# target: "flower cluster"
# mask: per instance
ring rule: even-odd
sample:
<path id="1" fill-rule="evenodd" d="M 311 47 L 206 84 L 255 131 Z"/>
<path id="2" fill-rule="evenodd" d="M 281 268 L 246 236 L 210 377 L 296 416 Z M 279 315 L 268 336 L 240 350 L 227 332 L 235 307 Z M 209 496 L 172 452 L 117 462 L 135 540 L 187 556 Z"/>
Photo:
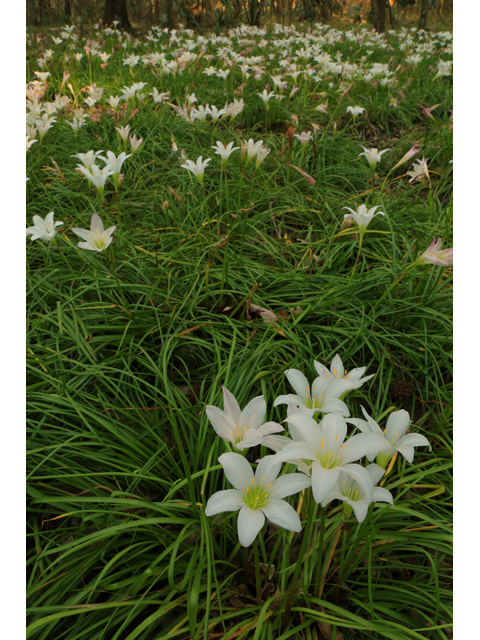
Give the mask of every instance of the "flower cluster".
<path id="1" fill-rule="evenodd" d="M 375 375 L 364 376 L 367 367 L 354 368 L 348 373 L 338 353 L 333 359 L 329 368 L 318 361 L 314 363 L 317 375 L 311 385 L 301 371 L 292 368 L 285 372 L 295 394 L 279 395 L 272 406 L 286 405 L 289 436 L 277 435 L 285 430 L 279 423 L 265 420 L 267 407 L 263 396 L 256 397 L 242 410 L 232 393 L 223 386 L 224 410 L 214 406 L 206 406 L 206 414 L 216 433 L 237 452 L 225 453 L 218 458 L 228 480 L 235 488 L 219 491 L 208 499 L 205 515 L 210 516 L 227 511 L 239 511 L 238 522 L 239 541 L 244 546 L 250 545 L 264 525 L 266 519 L 290 531 L 300 532 L 300 520 L 294 509 L 282 499 L 311 487 L 313 499 L 324 507 L 334 500 L 343 501 L 347 513 L 353 511 L 358 522 L 364 521 L 371 502 L 386 502 L 393 505 L 393 496 L 388 490 L 376 486 L 384 475 L 386 466 L 395 454 L 400 453 L 409 463 L 413 462 L 415 446 L 431 446 L 422 434 L 406 434 L 410 424 L 409 414 L 403 410 L 392 412 L 383 431 L 362 407 L 365 419 L 352 418 L 344 399 L 349 392 L 360 387 Z M 260 444 L 276 453 L 260 459 L 255 472 L 244 457 L 247 450 Z M 298 473 L 280 475 L 283 462 L 296 465 Z M 348 424 L 352 425 L 361 432 L 348 436 Z M 369 464 L 359 464 L 365 456 Z"/>

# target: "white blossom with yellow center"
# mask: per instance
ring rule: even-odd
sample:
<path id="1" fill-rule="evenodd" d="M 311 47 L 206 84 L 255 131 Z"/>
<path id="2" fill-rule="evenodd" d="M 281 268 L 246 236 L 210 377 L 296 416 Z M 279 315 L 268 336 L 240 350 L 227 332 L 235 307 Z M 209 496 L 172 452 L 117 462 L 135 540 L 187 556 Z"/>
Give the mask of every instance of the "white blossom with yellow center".
<path id="1" fill-rule="evenodd" d="M 310 486 L 310 479 L 302 474 L 286 474 L 278 478 L 281 467 L 281 463 L 276 462 L 274 456 L 266 456 L 260 460 L 255 473 L 246 459 L 242 455 L 234 453 L 225 453 L 218 458 L 228 480 L 236 489 L 219 491 L 210 497 L 206 506 L 205 515 L 211 516 L 228 511 L 239 511 L 237 527 L 240 544 L 246 547 L 252 544 L 265 522 L 265 517 L 271 522 L 288 530 L 297 532 L 301 531 L 301 524 L 298 514 L 283 498 L 294 494 Z"/>

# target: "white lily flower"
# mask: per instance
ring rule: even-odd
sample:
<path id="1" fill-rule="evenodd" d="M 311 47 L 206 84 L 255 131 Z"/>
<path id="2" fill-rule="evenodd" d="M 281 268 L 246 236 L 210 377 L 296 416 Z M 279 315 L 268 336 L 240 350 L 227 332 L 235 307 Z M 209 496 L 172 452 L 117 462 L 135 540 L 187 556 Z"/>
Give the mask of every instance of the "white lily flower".
<path id="1" fill-rule="evenodd" d="M 101 168 L 94 164 L 87 168 L 81 165 L 77 165 L 77 169 L 98 189 L 103 198 L 103 194 L 105 185 L 108 178 L 113 173 L 108 165 L 107 165 L 101 169 Z"/>
<path id="2" fill-rule="evenodd" d="M 126 159 L 132 156 L 132 154 L 127 155 L 125 152 L 121 152 L 118 157 L 111 151 L 107 151 L 107 159 L 103 155 L 98 157 L 105 162 L 107 167 L 108 165 L 112 173 L 113 178 L 116 190 L 118 188 L 121 169 L 123 164 Z"/>
<path id="3" fill-rule="evenodd" d="M 122 140 L 127 141 L 130 131 L 130 125 L 127 124 L 126 126 L 116 127 L 116 130 L 119 134 Z"/>
<path id="4" fill-rule="evenodd" d="M 122 99 L 122 97 L 120 96 L 110 96 L 108 99 L 108 101 L 110 105 L 113 109 L 116 109 L 119 105 L 119 104 Z"/>
<path id="5" fill-rule="evenodd" d="M 371 221 L 376 215 L 380 215 L 384 216 L 386 214 L 384 212 L 376 211 L 379 207 L 379 206 L 372 207 L 371 209 L 367 209 L 366 205 L 363 204 L 358 206 L 356 211 L 348 207 L 343 207 L 343 209 L 346 209 L 352 213 L 344 215 L 344 220 L 351 220 L 352 217 L 357 224 L 359 228 L 360 234 L 363 236 L 367 227 Z"/>
<path id="6" fill-rule="evenodd" d="M 294 494 L 310 486 L 310 479 L 302 474 L 287 474 L 277 478 L 282 465 L 275 461 L 275 456 L 265 456 L 259 463 L 255 472 L 247 461 L 242 455 L 234 453 L 224 453 L 218 459 L 223 468 L 226 476 L 235 489 L 219 491 L 210 497 L 206 505 L 205 514 L 211 516 L 228 511 L 239 511 L 237 527 L 239 539 L 242 546 L 246 547 L 252 544 L 265 522 L 265 517 L 271 522 L 288 530 L 296 532 L 301 531 L 301 524 L 298 514 L 283 498 Z"/>
<path id="7" fill-rule="evenodd" d="M 312 135 L 312 131 L 306 132 L 305 131 L 300 134 L 294 134 L 294 137 L 298 139 L 304 148 L 307 146 L 310 140 Z"/>
<path id="8" fill-rule="evenodd" d="M 211 158 L 208 158 L 202 161 L 202 156 L 200 156 L 195 163 L 191 160 L 187 159 L 185 161 L 186 164 L 182 164 L 181 167 L 187 169 L 196 176 L 203 188 L 204 173 L 206 167 L 211 160 Z"/>
<path id="9" fill-rule="evenodd" d="M 256 157 L 256 170 L 262 164 L 268 154 L 270 153 L 271 149 L 266 147 L 262 147 L 257 150 Z"/>
<path id="10" fill-rule="evenodd" d="M 261 93 L 257 93 L 257 95 L 261 98 L 264 103 L 266 109 L 268 112 L 269 106 L 269 101 L 272 97 L 276 97 L 274 92 L 269 92 L 269 93 L 265 90 Z"/>
<path id="11" fill-rule="evenodd" d="M 233 147 L 234 142 L 231 142 L 226 145 L 220 141 L 216 141 L 215 145 L 211 148 L 215 150 L 215 155 L 220 155 L 222 160 L 222 166 L 226 166 L 228 159 L 232 152 L 239 149 L 238 147 Z"/>
<path id="12" fill-rule="evenodd" d="M 100 155 L 104 150 L 95 151 L 91 150 L 86 153 L 87 154 L 82 153 L 74 154 L 69 157 L 75 157 L 79 159 L 83 164 L 85 168 L 90 169 L 95 164 L 97 157 L 101 157 Z"/>
<path id="13" fill-rule="evenodd" d="M 412 166 L 412 170 L 405 173 L 411 177 L 408 183 L 412 183 L 413 181 L 421 179 L 422 177 L 425 178 L 430 179 L 428 169 L 427 162 L 424 155 L 421 160 L 417 160 Z"/>
<path id="14" fill-rule="evenodd" d="M 153 93 L 148 94 L 153 97 L 154 101 L 157 103 L 162 103 L 167 101 L 170 97 L 170 92 L 161 93 L 160 94 L 156 88 L 153 88 Z"/>
<path id="15" fill-rule="evenodd" d="M 190 116 L 193 120 L 197 119 L 206 124 L 207 115 L 211 115 L 211 110 L 209 104 L 205 105 L 207 106 L 199 105 L 198 109 L 194 108 L 191 109 Z"/>
<path id="16" fill-rule="evenodd" d="M 370 375 L 362 378 L 362 377 L 366 369 L 366 366 L 352 369 L 348 374 L 338 353 L 336 354 L 331 363 L 329 372 L 327 367 L 320 362 L 314 361 L 315 368 L 319 376 L 323 376 L 328 380 L 332 381 L 341 379 L 345 379 L 359 384 L 359 385 L 354 388 L 359 388 L 360 385 L 372 378 L 375 374 Z"/>
<path id="17" fill-rule="evenodd" d="M 355 120 L 357 116 L 362 114 L 365 110 L 364 108 L 357 106 L 350 106 L 348 107 L 347 107 L 346 111 L 352 115 L 354 119 Z"/>
<path id="18" fill-rule="evenodd" d="M 41 238 L 48 240 L 52 240 L 57 233 L 56 227 L 64 224 L 60 221 L 54 222 L 54 213 L 53 211 L 46 215 L 44 220 L 38 215 L 33 216 L 34 226 L 30 227 L 26 229 L 26 234 L 32 236 L 31 241 Z"/>
<path id="19" fill-rule="evenodd" d="M 358 157 L 365 156 L 372 170 L 374 170 L 377 164 L 381 159 L 382 155 L 390 150 L 390 149 L 383 150 L 379 152 L 376 148 L 369 149 L 362 146 L 363 152 Z"/>
<path id="20" fill-rule="evenodd" d="M 214 123 L 216 123 L 221 116 L 225 114 L 225 109 L 219 109 L 214 105 L 213 104 L 210 108 L 210 114 Z"/>
<path id="21" fill-rule="evenodd" d="M 91 217 L 91 225 L 90 230 L 78 228 L 72 228 L 73 232 L 84 240 L 86 242 L 79 242 L 77 246 L 83 249 L 100 252 L 107 248 L 113 240 L 112 235 L 117 226 L 113 226 L 105 230 L 101 219 L 96 212 Z"/>
<path id="22" fill-rule="evenodd" d="M 405 435 L 410 423 L 410 417 L 408 412 L 404 410 L 395 411 L 391 413 L 387 421 L 385 429 L 383 431 L 377 423 L 366 411 L 363 406 L 361 408 L 366 420 L 350 418 L 346 421 L 356 426 L 362 433 L 370 433 L 381 435 L 384 439 L 387 447 L 378 454 L 377 463 L 384 467 L 396 452 L 400 452 L 409 463 L 413 463 L 414 453 L 414 447 L 421 446 L 428 446 L 431 452 L 431 447 L 426 437 L 420 434 L 414 433 Z M 373 461 L 376 454 L 370 452 L 367 456 L 368 461 Z"/>
<path id="23" fill-rule="evenodd" d="M 224 410 L 209 404 L 206 408 L 206 413 L 216 433 L 223 439 L 228 441 L 239 451 L 261 443 L 264 436 L 274 433 L 284 431 L 283 427 L 277 423 L 273 422 L 264 423 L 266 412 L 266 403 L 263 395 L 252 399 L 242 411 L 232 393 L 222 386 L 224 399 Z"/>
<path id="24" fill-rule="evenodd" d="M 136 134 L 133 134 L 133 136 L 130 136 L 129 139 L 132 151 L 134 153 L 137 151 L 143 142 L 143 138 L 137 138 Z"/>
<path id="25" fill-rule="evenodd" d="M 391 493 L 387 490 L 383 488 L 374 486 L 381 478 L 385 472 L 383 468 L 376 464 L 371 464 L 366 467 L 372 485 L 368 487 L 368 492 L 365 492 L 364 486 L 345 471 L 341 471 L 335 484 L 328 496 L 321 502 L 323 508 L 334 499 L 341 500 L 352 508 L 359 523 L 363 522 L 367 514 L 369 506 L 371 502 L 389 502 L 393 507 L 393 498 Z"/>
<path id="26" fill-rule="evenodd" d="M 289 416 L 286 420 L 289 425 L 290 433 L 294 439 L 291 444 L 287 444 L 274 458 L 280 462 L 292 462 L 300 460 L 305 464 L 311 464 L 312 489 L 314 498 L 317 503 L 322 502 L 329 494 L 339 477 L 341 471 L 345 471 L 360 484 L 367 499 L 371 502 L 373 495 L 373 488 L 370 477 L 365 468 L 357 464 L 351 464 L 367 454 L 376 454 L 390 447 L 387 441 L 380 435 L 376 433 L 362 433 L 351 437 L 344 443 L 347 431 L 347 425 L 344 417 L 338 413 L 326 415 L 320 423 L 300 412 Z"/>
<path id="27" fill-rule="evenodd" d="M 307 379 L 301 371 L 295 369 L 291 369 L 285 372 L 285 373 L 296 394 L 280 395 L 274 402 L 274 406 L 281 404 L 291 404 L 297 407 L 302 414 L 312 417 L 319 413 L 340 413 L 345 416 L 349 416 L 349 411 L 347 405 L 339 398 L 346 392 L 358 387 L 362 384 L 355 381 L 344 379 L 340 379 L 331 381 L 322 373 L 313 382 L 311 388 Z"/>

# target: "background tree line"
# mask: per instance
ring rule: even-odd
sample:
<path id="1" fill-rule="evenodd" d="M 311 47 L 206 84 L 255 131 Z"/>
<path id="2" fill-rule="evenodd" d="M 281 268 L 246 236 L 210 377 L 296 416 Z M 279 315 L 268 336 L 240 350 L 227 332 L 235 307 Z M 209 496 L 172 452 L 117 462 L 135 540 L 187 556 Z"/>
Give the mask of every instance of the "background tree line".
<path id="1" fill-rule="evenodd" d="M 101 20 L 106 26 L 117 20 L 122 28 L 129 30 L 133 28 L 142 29 L 154 26 L 173 28 L 181 23 L 190 28 L 213 28 L 217 30 L 243 24 L 260 25 L 272 20 L 287 25 L 295 21 L 327 21 L 337 17 L 347 18 L 354 22 L 368 21 L 379 32 L 384 32 L 386 28 L 394 28 L 397 20 L 418 20 L 418 29 L 427 29 L 429 16 L 433 13 L 442 22 L 453 13 L 453 0 L 27 0 L 27 25 L 52 26 L 62 21 L 76 25 L 80 30 Z"/>

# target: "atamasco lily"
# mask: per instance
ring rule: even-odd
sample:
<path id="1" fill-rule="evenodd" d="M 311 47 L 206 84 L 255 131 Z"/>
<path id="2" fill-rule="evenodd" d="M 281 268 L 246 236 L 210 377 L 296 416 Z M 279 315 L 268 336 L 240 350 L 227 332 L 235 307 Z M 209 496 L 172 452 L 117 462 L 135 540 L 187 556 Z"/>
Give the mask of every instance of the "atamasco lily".
<path id="1" fill-rule="evenodd" d="M 109 165 L 104 166 L 102 169 L 94 164 L 87 168 L 82 165 L 77 165 L 77 170 L 81 172 L 97 189 L 100 195 L 103 203 L 104 197 L 104 188 L 107 180 L 109 176 L 113 174 L 113 173 Z"/>
<path id="2" fill-rule="evenodd" d="M 380 206 L 377 206 L 367 209 L 366 205 L 363 204 L 358 206 L 356 210 L 354 210 L 348 207 L 343 207 L 343 209 L 346 209 L 352 213 L 348 214 L 345 214 L 344 219 L 351 218 L 357 223 L 359 229 L 360 235 L 362 239 L 366 229 L 371 221 L 376 215 L 380 215 L 385 216 L 384 212 L 376 211 Z"/>
<path id="3" fill-rule="evenodd" d="M 361 408 L 366 420 L 355 418 L 348 418 L 347 422 L 354 425 L 364 434 L 372 433 L 382 436 L 387 444 L 387 448 L 379 451 L 377 458 L 377 463 L 384 468 L 396 452 L 400 452 L 408 462 L 412 463 L 414 456 L 414 448 L 420 446 L 427 446 L 431 449 L 430 444 L 425 436 L 415 433 L 405 435 L 410 423 L 410 417 L 408 411 L 402 410 L 392 412 L 388 418 L 385 428 L 383 431 L 377 423 L 366 411 L 363 406 Z M 373 451 L 367 454 L 368 461 L 373 461 L 376 455 Z"/>
<path id="4" fill-rule="evenodd" d="M 276 461 L 274 456 L 266 456 L 262 458 L 254 472 L 250 464 L 242 455 L 234 453 L 225 453 L 218 458 L 228 480 L 236 488 L 217 492 L 209 498 L 206 506 L 205 515 L 210 516 L 229 511 L 239 511 L 237 527 L 239 540 L 243 547 L 248 547 L 253 542 L 264 525 L 266 518 L 271 522 L 290 531 L 298 532 L 302 529 L 298 513 L 283 498 L 297 493 L 310 486 L 310 478 L 302 474 L 286 474 L 278 478 L 282 465 Z"/>
<path id="5" fill-rule="evenodd" d="M 442 241 L 440 237 L 436 242 L 434 238 L 426 251 L 418 257 L 412 265 L 434 264 L 441 266 L 453 266 L 453 248 L 441 249 Z"/>
<path id="6" fill-rule="evenodd" d="M 230 442 L 236 450 L 241 451 L 261 443 L 264 436 L 274 433 L 285 431 L 280 424 L 273 422 L 264 423 L 266 412 L 266 403 L 263 395 L 252 399 L 242 411 L 235 397 L 223 386 L 224 410 L 211 405 L 206 406 L 206 413 L 216 433 L 223 439 Z"/>
<path id="7" fill-rule="evenodd" d="M 79 242 L 77 246 L 83 249 L 100 252 L 107 248 L 113 240 L 112 235 L 117 226 L 113 226 L 105 230 L 101 219 L 96 212 L 91 217 L 91 226 L 89 230 L 78 228 L 72 228 L 72 231 L 85 241 L 83 242 Z"/>
<path id="8" fill-rule="evenodd" d="M 315 368 L 319 376 L 323 375 L 326 379 L 331 381 L 344 379 L 362 384 L 372 378 L 375 374 L 364 377 L 362 377 L 367 367 L 354 368 L 349 372 L 345 369 L 342 361 L 338 353 L 337 353 L 333 359 L 330 366 L 330 372 L 327 367 L 320 362 L 314 361 Z"/>
<path id="9" fill-rule="evenodd" d="M 364 467 L 353 463 L 368 454 L 375 456 L 380 451 L 389 450 L 389 445 L 383 436 L 376 433 L 363 433 L 352 436 L 345 442 L 347 431 L 347 425 L 344 417 L 337 413 L 327 414 L 320 423 L 301 413 L 297 413 L 289 416 L 286 420 L 289 425 L 290 434 L 294 440 L 291 444 L 287 444 L 274 458 L 280 462 L 293 462 L 301 460 L 303 464 L 309 466 L 312 480 L 312 489 L 314 498 L 317 503 L 322 502 L 329 494 L 339 477 L 341 471 L 345 471 L 367 491 L 367 497 L 371 498 L 372 492 L 368 490 L 370 479 Z"/>
<path id="10" fill-rule="evenodd" d="M 33 216 L 34 226 L 30 227 L 26 229 L 26 234 L 31 236 L 31 242 L 40 238 L 48 240 L 52 240 L 55 236 L 57 234 L 56 227 L 64 224 L 60 221 L 54 222 L 54 213 L 53 211 L 46 215 L 44 220 L 38 215 Z"/>
<path id="11" fill-rule="evenodd" d="M 295 406 L 304 414 L 313 417 L 319 413 L 329 413 L 338 412 L 345 416 L 349 416 L 349 411 L 347 405 L 339 398 L 348 391 L 361 386 L 363 382 L 358 382 L 346 379 L 330 380 L 322 372 L 313 382 L 311 386 L 303 373 L 295 369 L 291 369 L 285 372 L 288 380 L 297 394 L 279 395 L 274 402 L 274 407 L 283 404 L 291 404 Z"/>
<path id="12" fill-rule="evenodd" d="M 322 507 L 324 507 L 332 501 L 336 499 L 343 501 L 345 505 L 344 509 L 347 516 L 352 509 L 356 518 L 359 523 L 363 522 L 367 514 L 369 505 L 373 502 L 389 502 L 393 507 L 393 498 L 391 493 L 387 490 L 383 488 L 375 486 L 384 474 L 385 470 L 377 464 L 368 464 L 365 469 L 368 474 L 369 481 L 365 475 L 362 481 L 355 479 L 345 471 L 341 471 L 335 484 L 329 494 L 322 502 Z"/>

